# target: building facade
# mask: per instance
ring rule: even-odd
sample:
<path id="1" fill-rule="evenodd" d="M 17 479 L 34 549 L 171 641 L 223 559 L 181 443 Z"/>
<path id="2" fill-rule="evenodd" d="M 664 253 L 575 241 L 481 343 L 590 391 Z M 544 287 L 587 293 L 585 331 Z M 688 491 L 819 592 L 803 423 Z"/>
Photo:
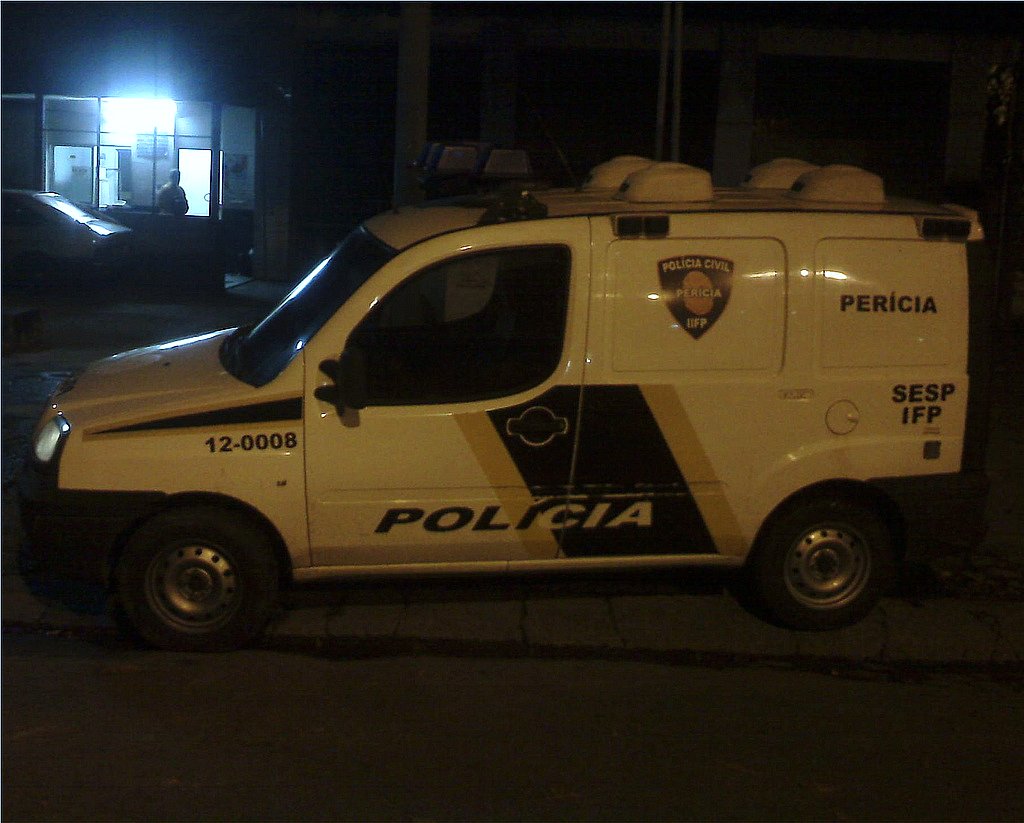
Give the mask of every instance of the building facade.
<path id="1" fill-rule="evenodd" d="M 181 168 L 193 218 L 232 226 L 232 250 L 253 247 L 258 276 L 292 281 L 360 220 L 391 205 L 396 164 L 396 97 L 402 4 L 51 4 L 6 5 L 3 20 L 3 186 L 55 189 L 85 203 L 130 213 L 152 210 L 154 194 L 171 168 Z M 891 193 L 934 199 L 976 199 L 985 182 L 988 71 L 1020 48 L 982 4 L 912 4 L 859 12 L 841 8 L 688 3 L 683 6 L 679 160 L 712 170 L 716 184 L 735 185 L 752 165 L 777 156 L 856 164 L 883 175 Z M 655 145 L 663 4 L 434 4 L 430 6 L 429 70 L 422 79 L 429 102 L 425 138 L 486 140 L 529 149 L 538 171 L 557 186 L 579 182 L 591 166 L 616 154 L 658 155 L 666 149 Z M 33 42 L 51 44 L 41 55 Z"/>

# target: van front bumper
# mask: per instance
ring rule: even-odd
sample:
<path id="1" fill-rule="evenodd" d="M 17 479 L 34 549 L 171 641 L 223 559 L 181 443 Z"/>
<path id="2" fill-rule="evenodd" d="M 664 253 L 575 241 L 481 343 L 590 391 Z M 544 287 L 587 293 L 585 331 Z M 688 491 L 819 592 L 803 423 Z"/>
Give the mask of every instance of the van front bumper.
<path id="1" fill-rule="evenodd" d="M 28 555 L 48 572 L 59 577 L 102 584 L 108 584 L 113 553 L 129 533 L 166 499 L 163 493 L 151 492 L 93 491 L 57 489 L 55 474 L 42 470 L 30 461 L 19 474 L 17 484 L 21 524 L 29 542 Z"/>

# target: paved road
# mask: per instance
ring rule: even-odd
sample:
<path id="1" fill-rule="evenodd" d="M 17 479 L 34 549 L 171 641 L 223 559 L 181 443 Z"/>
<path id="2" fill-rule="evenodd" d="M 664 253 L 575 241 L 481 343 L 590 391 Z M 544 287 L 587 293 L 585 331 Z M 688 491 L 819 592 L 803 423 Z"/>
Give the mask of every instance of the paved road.
<path id="1" fill-rule="evenodd" d="M 1024 733 L 1024 689 L 992 673 L 923 671 L 908 667 L 805 670 L 776 662 L 696 666 L 668 661 L 616 660 L 565 649 L 542 656 L 460 655 L 412 649 L 333 655 L 329 649 L 259 650 L 220 655 L 141 653 L 109 638 L 89 641 L 7 632 L 3 641 L 3 815 L 5 820 L 1013 820 L 1024 819 L 1020 741 Z"/>

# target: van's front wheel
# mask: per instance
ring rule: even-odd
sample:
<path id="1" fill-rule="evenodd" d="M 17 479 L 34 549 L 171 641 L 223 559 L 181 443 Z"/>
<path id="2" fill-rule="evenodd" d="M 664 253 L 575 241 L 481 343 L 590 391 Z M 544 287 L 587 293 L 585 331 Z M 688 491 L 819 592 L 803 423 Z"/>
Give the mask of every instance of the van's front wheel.
<path id="1" fill-rule="evenodd" d="M 206 506 L 167 510 L 148 521 L 131 537 L 115 571 L 120 609 L 135 631 L 150 644 L 170 650 L 219 651 L 240 647 L 258 636 L 271 612 L 277 594 L 277 573 L 272 547 L 266 534 L 248 519 L 233 511 Z"/>
<path id="2" fill-rule="evenodd" d="M 889 530 L 873 510 L 858 502 L 838 500 L 818 500 L 798 506 L 769 525 L 753 555 L 748 570 L 755 597 L 761 607 L 782 624 L 796 629 L 829 629 L 854 624 L 872 609 L 893 581 L 895 573 Z"/>

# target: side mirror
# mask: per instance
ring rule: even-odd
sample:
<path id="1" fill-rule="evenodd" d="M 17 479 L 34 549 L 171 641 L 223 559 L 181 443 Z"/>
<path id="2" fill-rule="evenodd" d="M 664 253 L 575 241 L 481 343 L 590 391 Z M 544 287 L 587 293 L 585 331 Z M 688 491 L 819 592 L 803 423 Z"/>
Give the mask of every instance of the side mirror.
<path id="1" fill-rule="evenodd" d="M 338 360 L 323 360 L 319 366 L 320 370 L 333 380 L 334 385 L 316 387 L 314 394 L 317 399 L 334 404 L 341 415 L 346 407 L 357 410 L 367 407 L 366 358 L 361 349 L 351 348 L 342 352 Z"/>

